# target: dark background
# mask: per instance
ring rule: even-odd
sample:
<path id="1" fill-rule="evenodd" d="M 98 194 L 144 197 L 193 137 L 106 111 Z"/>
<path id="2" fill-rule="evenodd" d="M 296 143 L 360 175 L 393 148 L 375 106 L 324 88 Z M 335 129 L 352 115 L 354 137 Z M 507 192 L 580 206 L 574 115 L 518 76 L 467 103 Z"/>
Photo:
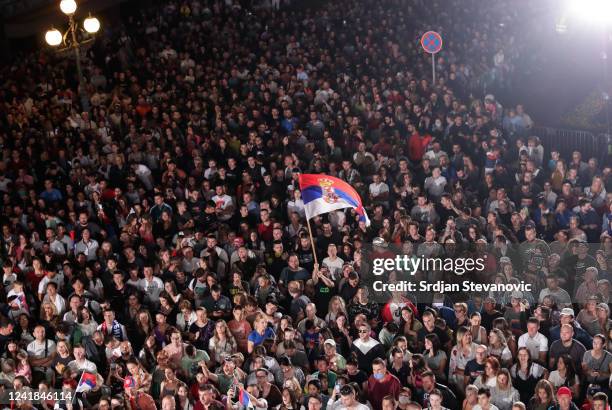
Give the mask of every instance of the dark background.
<path id="1" fill-rule="evenodd" d="M 542 0 L 529 7 L 520 7 L 525 0 L 518 0 L 516 11 L 525 23 L 522 27 L 504 27 L 509 37 L 527 29 L 526 41 L 530 52 L 523 56 L 515 68 L 510 89 L 491 90 L 506 107 L 522 102 L 538 125 L 591 131 L 598 133 L 609 133 L 610 103 L 602 96 L 612 94 L 610 65 L 602 56 L 603 51 L 612 58 L 612 29 L 608 26 L 593 24 L 566 16 L 567 31 L 561 34 L 556 31 L 556 25 L 564 13 L 562 0 Z M 44 33 L 53 23 L 60 27 L 65 20 L 58 7 L 59 1 L 39 0 L 0 0 L 0 54 L 3 64 L 21 53 L 47 48 L 44 42 Z M 78 2 L 77 19 L 85 17 L 78 12 L 93 11 L 101 21 L 103 31 L 107 33 L 117 28 L 109 23 L 122 20 L 162 0 L 82 0 Z M 327 0 L 293 0 L 291 7 L 316 7 Z M 9 26 L 25 27 L 34 34 L 16 38 L 11 37 Z M 578 109 L 585 120 L 580 122 L 568 120 L 568 115 Z M 12 11 L 18 3 L 20 11 Z M 444 57 L 444 48 L 440 55 Z"/>

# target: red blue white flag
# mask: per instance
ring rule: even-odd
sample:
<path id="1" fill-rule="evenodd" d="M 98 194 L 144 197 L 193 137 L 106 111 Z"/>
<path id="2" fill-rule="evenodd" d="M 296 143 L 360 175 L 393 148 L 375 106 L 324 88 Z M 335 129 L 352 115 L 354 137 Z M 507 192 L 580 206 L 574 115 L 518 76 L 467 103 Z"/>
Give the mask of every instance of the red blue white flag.
<path id="1" fill-rule="evenodd" d="M 337 210 L 347 208 L 353 208 L 362 220 L 369 226 L 370 221 L 366 213 L 359 195 L 352 186 L 340 179 L 331 176 L 320 174 L 300 174 L 299 178 L 299 182 L 302 198 L 304 202 L 306 217 L 310 219 L 315 216 Z"/>
<path id="2" fill-rule="evenodd" d="M 96 387 L 97 383 L 96 375 L 88 372 L 83 372 L 79 382 L 77 386 L 76 391 L 77 393 L 81 392 L 85 392 L 93 389 Z"/>

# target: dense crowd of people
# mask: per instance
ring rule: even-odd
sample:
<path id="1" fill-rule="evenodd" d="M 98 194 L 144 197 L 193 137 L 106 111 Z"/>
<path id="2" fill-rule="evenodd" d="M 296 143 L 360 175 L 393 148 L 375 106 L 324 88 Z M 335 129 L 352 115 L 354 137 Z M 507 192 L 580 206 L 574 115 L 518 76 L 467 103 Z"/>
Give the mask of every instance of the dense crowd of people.
<path id="1" fill-rule="evenodd" d="M 262 8 L 225 0 L 161 1 L 105 31 L 86 54 L 84 83 L 79 85 L 73 62 L 40 52 L 4 62 L 0 70 L 0 204 L 2 281 L 0 285 L 0 392 L 67 392 L 88 383 L 71 401 L 47 394 L 43 400 L 0 400 L 2 408 L 76 409 L 402 409 L 520 410 L 525 409 L 607 409 L 612 367 L 612 330 L 609 305 L 612 258 L 612 164 L 582 157 L 579 146 L 569 159 L 531 133 L 534 122 L 522 106 L 504 107 L 488 90 L 509 86 L 525 48 L 519 40 L 522 14 L 511 2 L 370 0 L 330 1 L 308 9 L 288 8 L 279 1 Z M 489 255 L 484 272 L 465 275 L 486 284 L 531 283 L 532 290 L 437 296 L 426 299 L 410 294 L 376 295 L 368 283 L 370 245 L 380 251 L 398 247 L 407 254 L 449 258 Z M 372 224 L 367 226 L 350 208 L 311 218 L 315 246 L 309 237 L 298 179 L 301 173 L 327 174 L 348 182 L 361 196 Z M 444 51 L 436 56 L 437 82 L 431 84 L 429 57 L 419 48 L 419 35 L 432 27 L 444 35 Z M 424 279 L 452 278 L 454 272 L 417 272 Z"/>

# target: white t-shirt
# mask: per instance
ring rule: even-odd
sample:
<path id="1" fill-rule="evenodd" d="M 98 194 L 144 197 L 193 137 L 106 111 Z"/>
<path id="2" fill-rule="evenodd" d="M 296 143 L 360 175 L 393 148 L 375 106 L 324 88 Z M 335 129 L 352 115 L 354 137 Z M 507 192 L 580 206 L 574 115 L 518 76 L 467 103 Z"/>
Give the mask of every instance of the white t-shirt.
<path id="1" fill-rule="evenodd" d="M 369 186 L 369 190 L 370 194 L 376 197 L 376 196 L 389 192 L 389 188 L 387 184 L 383 182 L 378 182 L 380 183 L 371 183 Z"/>
<path id="2" fill-rule="evenodd" d="M 27 345 L 27 352 L 29 356 L 36 359 L 40 359 L 49 357 L 56 349 L 56 345 L 54 341 L 47 339 L 44 342 L 40 343 L 36 340 L 33 341 Z M 46 349 L 46 354 L 44 353 Z"/>
<path id="3" fill-rule="evenodd" d="M 538 358 L 540 352 L 548 352 L 548 340 L 545 336 L 538 332 L 532 339 L 528 333 L 521 335 L 518 340 L 518 348 L 525 347 L 529 350 L 532 358 Z"/>
<path id="4" fill-rule="evenodd" d="M 46 287 L 48 283 L 52 282 L 56 283 L 58 287 L 58 291 L 63 287 L 64 283 L 64 277 L 63 273 L 58 272 L 52 277 L 54 278 L 49 278 L 49 277 L 45 275 L 40 282 L 38 288 L 38 293 L 41 294 L 45 294 L 46 292 Z"/>
<path id="5" fill-rule="evenodd" d="M 222 196 L 217 195 L 213 196 L 212 200 L 215 204 L 216 208 L 225 211 L 229 207 L 233 206 L 233 198 L 226 194 L 220 195 Z M 229 220 L 233 216 L 229 214 L 227 215 L 222 215 L 218 218 L 223 221 Z"/>
<path id="6" fill-rule="evenodd" d="M 327 257 L 322 260 L 322 265 L 327 267 L 330 271 L 332 279 L 335 280 L 337 279 L 342 271 L 342 267 L 344 266 L 344 262 L 341 258 L 337 257 L 336 256 L 335 260 L 331 260 L 331 258 Z"/>
<path id="7" fill-rule="evenodd" d="M 481 406 L 478 404 L 477 404 L 471 408 L 473 409 L 471 410 L 483 410 Z M 495 405 L 491 404 L 489 406 L 489 410 L 500 410 Z"/>
<path id="8" fill-rule="evenodd" d="M 327 405 L 326 410 L 344 410 L 348 409 L 342 402 L 341 398 L 340 397 L 335 401 L 330 398 Z M 356 402 L 352 407 L 351 405 L 350 410 L 370 410 L 370 408 L 366 405 Z"/>
<path id="9" fill-rule="evenodd" d="M 164 290 L 164 285 L 160 278 L 153 276 L 150 282 L 143 278 L 139 280 L 139 288 L 145 293 L 145 297 L 154 302 L 158 302 L 160 293 Z"/>
<path id="10" fill-rule="evenodd" d="M 552 383 L 555 388 L 558 388 L 566 384 L 566 378 L 565 378 L 560 375 L 558 370 L 553 370 L 549 375 L 548 380 Z M 579 382 L 578 375 L 574 375 L 575 379 L 574 384 Z"/>
<path id="11" fill-rule="evenodd" d="M 68 367 L 73 371 L 78 372 L 83 371 L 91 373 L 95 373 L 97 372 L 97 368 L 96 364 L 86 359 L 85 359 L 80 363 L 76 360 L 72 360 L 72 361 L 68 363 Z"/>

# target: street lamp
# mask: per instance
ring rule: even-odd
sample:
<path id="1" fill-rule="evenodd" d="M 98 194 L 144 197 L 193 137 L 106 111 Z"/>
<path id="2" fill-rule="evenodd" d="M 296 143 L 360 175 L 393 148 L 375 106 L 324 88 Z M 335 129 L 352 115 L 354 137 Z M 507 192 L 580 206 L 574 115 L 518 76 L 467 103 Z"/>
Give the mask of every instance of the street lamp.
<path id="1" fill-rule="evenodd" d="M 60 8 L 63 13 L 67 15 L 70 15 L 75 13 L 77 6 L 75 1 L 73 0 L 62 0 L 60 3 Z"/>
<path id="2" fill-rule="evenodd" d="M 100 23 L 98 19 L 94 17 L 91 16 L 91 13 L 88 18 L 85 19 L 83 24 L 86 31 L 89 33 L 93 34 L 98 32 L 100 28 Z"/>
<path id="3" fill-rule="evenodd" d="M 77 35 L 80 29 L 74 17 L 77 8 L 77 4 L 75 0 L 61 0 L 60 5 L 60 9 L 64 14 L 68 16 L 68 29 L 63 33 L 53 27 L 45 33 L 45 40 L 51 47 L 63 46 L 60 50 L 66 50 L 72 48 L 75 53 L 76 64 L 79 83 L 79 94 L 81 95 L 83 103 L 86 104 L 86 98 L 83 97 L 84 93 L 84 79 L 81 66 L 80 50 L 80 46 L 90 41 L 89 39 L 79 41 Z M 84 31 L 90 34 L 94 34 L 100 30 L 100 22 L 96 17 L 92 17 L 90 13 L 83 23 Z"/>
<path id="4" fill-rule="evenodd" d="M 52 46 L 58 46 L 62 41 L 62 35 L 60 31 L 54 28 L 46 32 L 45 39 L 48 44 Z"/>

